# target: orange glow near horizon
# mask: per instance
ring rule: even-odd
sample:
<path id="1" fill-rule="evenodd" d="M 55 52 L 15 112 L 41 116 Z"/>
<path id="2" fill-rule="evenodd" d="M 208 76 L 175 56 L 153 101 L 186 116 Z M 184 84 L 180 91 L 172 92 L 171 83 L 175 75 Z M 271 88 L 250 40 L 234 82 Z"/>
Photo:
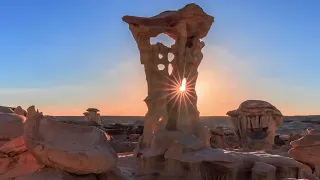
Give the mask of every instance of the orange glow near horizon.
<path id="1" fill-rule="evenodd" d="M 284 115 L 302 115 L 317 114 L 317 109 L 310 110 L 310 106 L 303 106 L 295 101 L 290 101 L 282 97 L 282 93 L 287 92 L 287 88 L 281 84 L 276 84 L 280 90 L 269 92 L 268 88 L 275 83 L 274 81 L 266 82 L 262 80 L 257 81 L 262 88 L 253 88 L 247 84 L 248 83 L 236 75 L 242 73 L 251 72 L 246 69 L 234 72 L 235 67 L 239 67 L 236 60 L 230 62 L 227 67 L 213 63 L 218 61 L 211 61 L 207 58 L 199 68 L 199 74 L 196 85 L 197 101 L 197 107 L 200 112 L 200 116 L 226 116 L 226 112 L 238 108 L 241 103 L 248 99 L 262 99 L 268 101 L 278 108 Z M 142 67 L 134 62 L 129 64 L 125 64 L 112 74 L 123 74 L 122 79 L 111 88 L 104 78 L 102 82 L 97 82 L 99 91 L 93 91 L 91 88 L 87 90 L 91 95 L 77 93 L 77 98 L 70 99 L 64 96 L 62 97 L 55 94 L 56 99 L 60 99 L 59 102 L 50 103 L 50 101 L 43 103 L 44 99 L 52 100 L 47 98 L 51 96 L 51 92 L 43 95 L 41 100 L 32 101 L 28 99 L 24 100 L 27 104 L 19 104 L 19 101 L 11 106 L 21 105 L 25 109 L 31 104 L 35 104 L 37 109 L 47 115 L 62 116 L 83 116 L 83 112 L 90 107 L 99 108 L 101 116 L 145 116 L 148 109 L 143 99 L 147 96 L 147 84 Z M 192 78 L 184 76 L 186 79 L 185 91 L 181 92 L 180 89 L 184 77 L 180 78 L 176 73 L 176 77 L 168 88 L 171 96 L 168 98 L 179 103 L 179 99 L 191 92 L 193 92 L 184 99 L 189 102 L 187 97 L 192 98 L 196 93 L 189 88 L 196 82 Z M 229 59 L 224 56 L 216 56 L 212 55 L 212 58 L 226 61 Z M 38 93 L 33 95 L 24 95 L 20 98 L 29 97 L 38 97 Z M 79 88 L 69 90 L 71 92 L 77 92 Z M 292 95 L 302 91 L 291 91 Z M 228 67 L 234 64 L 234 68 Z M 63 93 L 68 95 L 69 91 Z M 181 103 L 183 103 L 183 98 L 181 98 Z M 265 87 L 261 85 L 266 83 Z M 111 79 L 109 76 L 105 78 Z"/>
<path id="2" fill-rule="evenodd" d="M 110 94 L 96 94 L 92 100 L 84 99 L 76 104 L 72 103 L 65 103 L 62 105 L 52 106 L 46 105 L 38 108 L 47 115 L 63 116 L 83 116 L 83 112 L 89 107 L 99 108 L 101 116 L 144 116 L 147 112 L 147 106 L 143 100 L 147 93 L 146 82 L 142 73 L 141 76 L 129 81 L 122 82 L 120 87 L 110 97 Z M 224 115 L 228 111 L 236 107 L 241 103 L 241 99 L 235 97 L 236 95 L 229 90 L 221 89 L 222 86 L 217 86 L 217 84 L 223 84 L 226 80 L 222 79 L 221 75 L 219 76 L 216 71 L 204 71 L 198 78 L 196 88 L 198 99 L 197 106 L 201 116 Z M 177 73 L 170 84 L 166 83 L 167 87 L 166 91 L 169 91 L 169 100 L 175 104 L 184 103 L 191 103 L 195 93 L 193 88 L 195 84 L 195 80 L 186 76 L 186 78 L 181 78 Z M 227 103 L 222 100 L 230 99 L 235 100 Z M 101 99 L 105 99 L 108 101 L 101 101 Z M 128 93 L 128 89 L 130 89 L 130 93 Z M 183 91 L 179 91 L 181 90 L 186 89 Z"/>

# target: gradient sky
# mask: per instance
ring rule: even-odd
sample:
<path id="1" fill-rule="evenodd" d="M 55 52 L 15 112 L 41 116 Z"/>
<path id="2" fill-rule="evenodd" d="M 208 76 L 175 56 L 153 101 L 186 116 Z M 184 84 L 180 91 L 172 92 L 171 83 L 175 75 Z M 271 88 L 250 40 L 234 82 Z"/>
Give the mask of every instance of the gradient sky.
<path id="1" fill-rule="evenodd" d="M 253 0 L 200 0 L 196 1 L 178 0 L 94 0 L 53 0 L 49 1 L 37 0 L 26 1 L 22 0 L 0 1 L 0 93 L 1 105 L 15 106 L 21 105 L 25 108 L 33 104 L 46 114 L 57 115 L 80 115 L 88 107 L 98 107 L 103 115 L 145 115 L 146 107 L 143 101 L 147 90 L 143 67 L 140 63 L 138 49 L 126 23 L 121 21 L 122 15 L 153 16 L 165 10 L 178 9 L 191 2 L 195 2 L 203 8 L 205 12 L 215 17 L 215 21 L 205 39 L 204 58 L 199 68 L 199 78 L 197 86 L 199 99 L 198 107 L 202 115 L 224 115 L 229 110 L 237 108 L 242 101 L 249 99 L 262 99 L 271 102 L 286 115 L 299 115 L 320 114 L 320 25 L 317 21 L 320 19 L 319 2 L 295 0 L 288 1 L 270 0 L 261 1 Z M 168 41 L 164 36 L 159 40 Z"/>

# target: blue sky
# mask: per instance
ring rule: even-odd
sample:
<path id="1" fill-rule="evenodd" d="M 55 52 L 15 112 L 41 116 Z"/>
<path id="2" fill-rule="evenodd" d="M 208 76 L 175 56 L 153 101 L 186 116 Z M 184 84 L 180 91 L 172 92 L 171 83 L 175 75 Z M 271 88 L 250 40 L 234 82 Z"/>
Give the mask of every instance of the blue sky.
<path id="1" fill-rule="evenodd" d="M 320 114 L 320 60 L 320 25 L 317 21 L 320 17 L 318 9 L 320 2 L 295 0 L 289 1 L 278 1 L 274 0 L 262 1 L 247 0 L 243 1 L 231 0 L 227 1 L 209 0 L 188 1 L 184 0 L 154 0 L 150 1 L 144 0 L 135 1 L 123 0 L 111 1 L 99 0 L 93 1 L 83 0 L 25 1 L 0 1 L 0 98 L 3 105 L 21 105 L 25 107 L 34 104 L 47 113 L 57 115 L 67 114 L 80 115 L 85 108 L 90 106 L 99 107 L 103 114 L 120 115 L 144 115 L 146 109 L 143 100 L 146 95 L 145 79 L 143 69 L 139 62 L 139 56 L 136 44 L 126 24 L 121 19 L 123 15 L 152 16 L 166 10 L 178 9 L 189 3 L 194 2 L 201 6 L 205 12 L 215 17 L 215 21 L 205 39 L 204 60 L 200 67 L 199 88 L 199 108 L 202 115 L 224 115 L 226 111 L 236 108 L 245 99 L 264 99 L 274 104 L 285 114 Z"/>

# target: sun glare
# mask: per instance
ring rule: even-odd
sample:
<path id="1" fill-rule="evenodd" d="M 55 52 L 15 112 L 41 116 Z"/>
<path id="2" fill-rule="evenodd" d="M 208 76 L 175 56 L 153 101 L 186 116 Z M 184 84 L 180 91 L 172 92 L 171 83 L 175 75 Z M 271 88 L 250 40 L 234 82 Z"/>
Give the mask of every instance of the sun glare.
<path id="1" fill-rule="evenodd" d="M 185 77 L 182 81 L 181 88 L 180 86 L 180 91 L 183 92 L 186 90 L 186 79 Z"/>
<path id="2" fill-rule="evenodd" d="M 195 104 L 194 103 L 194 99 L 196 99 L 194 86 L 195 86 L 195 80 L 197 76 L 192 76 L 194 77 L 190 78 L 191 75 L 189 71 L 186 75 L 184 71 L 182 74 L 178 73 L 174 73 L 169 76 L 165 76 L 169 82 L 170 83 L 164 82 L 163 83 L 168 87 L 163 90 L 168 91 L 168 94 L 165 95 L 169 97 L 168 99 L 168 103 L 172 101 L 172 105 L 169 106 L 173 109 L 168 111 L 172 111 L 175 106 L 177 105 L 178 109 L 178 114 L 180 114 L 180 109 L 181 107 L 186 108 L 187 114 L 188 114 L 189 105 L 190 105 L 196 109 L 197 108 Z"/>

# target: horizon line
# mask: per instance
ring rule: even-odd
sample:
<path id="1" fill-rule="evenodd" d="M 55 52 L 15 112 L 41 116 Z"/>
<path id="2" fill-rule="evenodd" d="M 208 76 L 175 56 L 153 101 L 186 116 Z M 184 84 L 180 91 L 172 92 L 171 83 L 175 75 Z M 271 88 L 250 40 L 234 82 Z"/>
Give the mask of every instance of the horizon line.
<path id="1" fill-rule="evenodd" d="M 146 117 L 143 115 L 100 115 L 100 117 Z M 299 117 L 314 116 L 320 116 L 320 114 L 318 115 L 283 115 L 283 117 Z M 205 115 L 201 116 L 200 114 L 200 117 L 229 117 L 231 116 L 223 115 Z M 83 117 L 85 116 L 77 115 L 49 115 L 52 116 L 68 117 Z"/>

